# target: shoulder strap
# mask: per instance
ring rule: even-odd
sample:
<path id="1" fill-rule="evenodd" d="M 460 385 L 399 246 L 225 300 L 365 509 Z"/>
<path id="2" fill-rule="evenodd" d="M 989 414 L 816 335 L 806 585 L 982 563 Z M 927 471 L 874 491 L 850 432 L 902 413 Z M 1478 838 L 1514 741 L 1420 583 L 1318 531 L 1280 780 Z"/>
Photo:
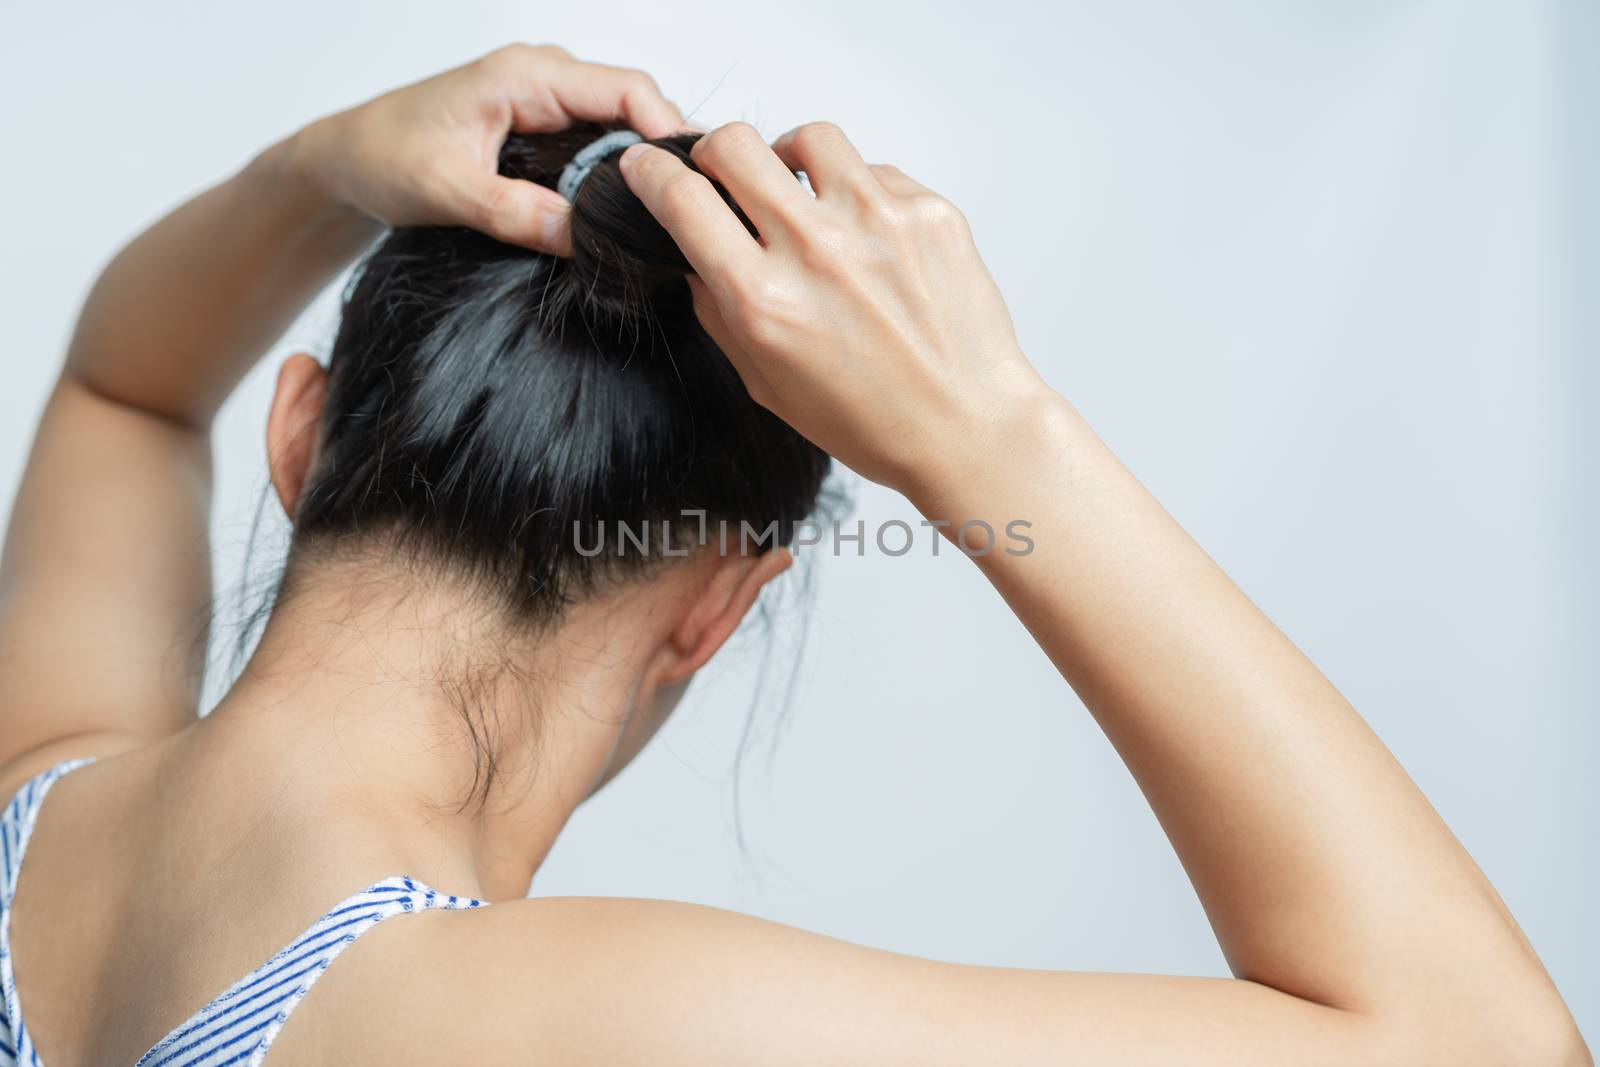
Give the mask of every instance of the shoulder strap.
<path id="1" fill-rule="evenodd" d="M 23 1022 L 16 991 L 10 949 L 10 914 L 24 853 L 45 796 L 56 781 L 69 772 L 93 762 L 93 758 L 81 758 L 56 764 L 25 783 L 0 813 L 0 1067 L 12 1067 L 16 1064 L 38 1067 L 39 1061 Z"/>
<path id="2" fill-rule="evenodd" d="M 336 905 L 296 940 L 209 1003 L 140 1058 L 135 1067 L 219 1067 L 225 1063 L 259 1067 L 286 1019 L 333 960 L 363 933 L 393 915 L 439 908 L 466 909 L 487 906 L 479 900 L 442 894 L 409 877 L 397 876 L 376 884 Z"/>

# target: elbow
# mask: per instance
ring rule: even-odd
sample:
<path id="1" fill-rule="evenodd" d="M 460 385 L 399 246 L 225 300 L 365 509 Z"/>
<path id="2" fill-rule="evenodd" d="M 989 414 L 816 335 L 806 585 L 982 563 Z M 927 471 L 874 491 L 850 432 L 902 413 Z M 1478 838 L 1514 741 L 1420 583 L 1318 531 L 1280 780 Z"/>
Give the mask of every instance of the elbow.
<path id="1" fill-rule="evenodd" d="M 1457 1062 L 1490 1065 L 1524 1065 L 1528 1067 L 1594 1067 L 1594 1059 L 1574 1020 L 1563 1001 L 1553 989 L 1520 1005 L 1506 1005 L 1497 1011 L 1484 1013 L 1466 1033 L 1474 1033 L 1476 1037 L 1468 1057 Z"/>
<path id="2" fill-rule="evenodd" d="M 1553 1032 L 1545 1045 L 1534 1050 L 1539 1058 L 1529 1061 L 1549 1067 L 1595 1067 L 1595 1061 L 1585 1041 L 1574 1022 L 1569 1017 L 1561 1027 Z"/>
<path id="3" fill-rule="evenodd" d="M 1595 1067 L 1595 1060 L 1569 1011 L 1553 987 L 1525 994 L 1496 996 L 1491 1004 L 1475 998 L 1471 1003 L 1454 1004 L 1448 1009 L 1393 1016 L 1373 1034 L 1377 1061 L 1400 1063 L 1447 1063 L 1457 1067 Z"/>
<path id="4" fill-rule="evenodd" d="M 1551 1049 L 1550 1067 L 1594 1067 L 1595 1062 L 1591 1052 L 1576 1024 L 1568 1014 L 1558 1034 L 1559 1046 Z"/>

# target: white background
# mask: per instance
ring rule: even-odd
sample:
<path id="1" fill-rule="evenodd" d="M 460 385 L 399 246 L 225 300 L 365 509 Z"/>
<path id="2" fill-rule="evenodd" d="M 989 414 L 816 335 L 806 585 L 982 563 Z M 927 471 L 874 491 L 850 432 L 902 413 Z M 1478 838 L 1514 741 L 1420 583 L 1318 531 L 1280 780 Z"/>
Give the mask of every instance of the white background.
<path id="1" fill-rule="evenodd" d="M 1595 480 L 1596 312 L 1600 9 L 1589 3 L 838 3 L 501 3 L 45 4 L 0 0 L 0 360 L 0 489 L 9 497 L 78 304 L 101 264 L 140 227 L 306 120 L 516 39 L 558 41 L 583 56 L 646 68 L 703 123 L 746 118 L 771 134 L 818 116 L 838 120 L 872 159 L 895 162 L 962 205 L 1011 304 L 1027 350 L 1190 530 L 1363 710 L 1496 883 L 1594 1040 L 1600 1038 L 1596 746 Z M 716 665 L 654 747 L 575 820 L 535 884 L 535 892 L 665 896 L 734 907 L 886 948 L 957 960 L 1042 967 L 1226 973 L 1199 906 L 1139 793 L 1084 711 L 971 566 L 922 543 L 910 556 L 819 559 L 807 654 L 783 737 L 745 759 L 746 855 L 731 832 L 733 752 L 753 700 L 758 727 L 778 720 L 784 673 L 752 695 L 762 637 Z M 233 402 L 219 426 L 218 578 L 232 584 L 263 481 L 261 438 L 270 366 L 292 343 L 326 351 L 327 309 L 304 320 Z M 870 485 L 859 490 L 856 518 L 916 520 L 903 501 Z M 787 655 L 803 619 L 796 606 L 778 611 L 775 653 Z"/>

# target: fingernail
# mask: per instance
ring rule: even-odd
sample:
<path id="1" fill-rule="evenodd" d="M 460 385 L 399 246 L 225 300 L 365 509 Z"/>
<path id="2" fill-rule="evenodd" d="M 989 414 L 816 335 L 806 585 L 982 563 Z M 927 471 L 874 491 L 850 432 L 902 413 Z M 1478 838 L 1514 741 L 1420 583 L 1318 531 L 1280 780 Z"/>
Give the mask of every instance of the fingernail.
<path id="1" fill-rule="evenodd" d="M 626 165 L 652 147 L 646 142 L 638 142 L 625 149 L 619 160 L 619 166 Z"/>

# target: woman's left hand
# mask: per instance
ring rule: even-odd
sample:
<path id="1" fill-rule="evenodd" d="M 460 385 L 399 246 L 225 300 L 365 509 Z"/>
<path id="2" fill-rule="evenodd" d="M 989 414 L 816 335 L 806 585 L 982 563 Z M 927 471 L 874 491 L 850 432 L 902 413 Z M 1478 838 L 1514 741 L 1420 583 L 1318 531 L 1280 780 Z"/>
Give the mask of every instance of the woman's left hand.
<path id="1" fill-rule="evenodd" d="M 513 44 L 474 61 L 312 123 L 296 136 L 301 169 L 321 192 L 389 225 L 465 225 L 503 241 L 557 254 L 568 254 L 567 201 L 544 186 L 497 175 L 498 155 L 507 133 L 559 130 L 578 120 L 624 123 L 647 138 L 665 136 L 682 128 L 682 115 L 642 71 L 580 62 L 559 47 Z"/>

